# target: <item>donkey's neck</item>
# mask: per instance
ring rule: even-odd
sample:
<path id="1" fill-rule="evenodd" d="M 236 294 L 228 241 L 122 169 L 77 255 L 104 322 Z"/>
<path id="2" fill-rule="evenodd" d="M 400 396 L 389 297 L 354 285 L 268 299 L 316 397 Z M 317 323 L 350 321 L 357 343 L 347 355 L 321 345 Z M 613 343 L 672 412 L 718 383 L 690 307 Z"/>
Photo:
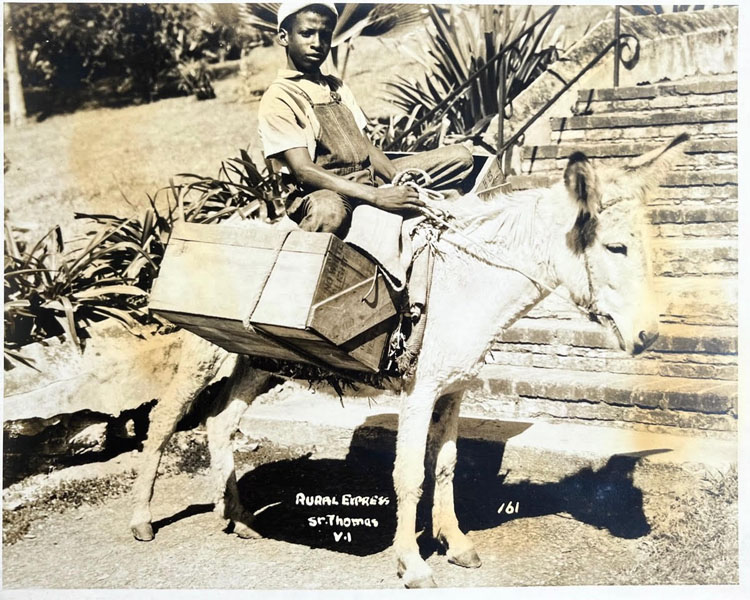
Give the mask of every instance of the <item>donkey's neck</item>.
<path id="1" fill-rule="evenodd" d="M 554 188 L 523 191 L 507 195 L 500 195 L 483 202 L 475 196 L 467 197 L 460 203 L 457 222 L 461 234 L 447 234 L 446 238 L 453 245 L 474 258 L 499 267 L 504 266 L 520 273 L 547 290 L 558 285 L 559 279 L 557 266 L 561 254 L 565 253 L 565 232 L 569 231 L 575 220 L 576 213 L 560 185 Z"/>
<path id="2" fill-rule="evenodd" d="M 555 189 L 517 194 L 482 201 L 474 197 L 465 198 L 449 209 L 456 217 L 456 228 L 462 232 L 446 232 L 438 242 L 426 331 L 418 370 L 425 377 L 450 388 L 476 376 L 495 339 L 547 295 L 558 283 L 558 256 L 565 251 L 565 234 L 576 219 L 568 198 Z"/>

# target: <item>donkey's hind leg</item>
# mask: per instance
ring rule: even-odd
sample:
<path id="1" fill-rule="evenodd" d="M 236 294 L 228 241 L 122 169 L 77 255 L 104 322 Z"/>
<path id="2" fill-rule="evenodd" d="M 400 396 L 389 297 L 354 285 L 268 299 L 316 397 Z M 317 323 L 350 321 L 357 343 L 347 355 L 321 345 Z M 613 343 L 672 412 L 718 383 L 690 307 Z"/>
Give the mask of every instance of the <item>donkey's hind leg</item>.
<path id="1" fill-rule="evenodd" d="M 157 470 L 165 448 L 180 419 L 187 411 L 200 391 L 208 384 L 218 371 L 223 361 L 231 356 L 227 352 L 200 338 L 186 333 L 178 367 L 171 384 L 152 412 L 147 440 L 144 445 L 139 472 L 133 488 L 134 509 L 130 523 L 131 530 L 136 540 L 149 541 L 154 537 L 150 507 Z"/>
<path id="2" fill-rule="evenodd" d="M 206 421 L 212 473 L 215 487 L 215 513 L 222 519 L 231 520 L 234 533 L 243 538 L 253 538 L 260 537 L 251 527 L 253 516 L 244 509 L 239 498 L 233 453 L 232 436 L 238 427 L 240 419 L 251 402 L 258 396 L 269 390 L 277 381 L 268 373 L 249 368 L 247 358 L 239 357 L 233 375 L 222 391 L 221 396 Z"/>
<path id="3" fill-rule="evenodd" d="M 475 568 L 481 566 L 481 561 L 470 539 L 460 530 L 455 512 L 453 480 L 457 456 L 457 435 L 462 391 L 440 397 L 436 404 L 431 434 L 430 451 L 434 458 L 434 472 L 435 480 L 433 508 L 432 512 L 433 536 L 447 546 L 447 555 L 449 562 L 464 567 Z"/>

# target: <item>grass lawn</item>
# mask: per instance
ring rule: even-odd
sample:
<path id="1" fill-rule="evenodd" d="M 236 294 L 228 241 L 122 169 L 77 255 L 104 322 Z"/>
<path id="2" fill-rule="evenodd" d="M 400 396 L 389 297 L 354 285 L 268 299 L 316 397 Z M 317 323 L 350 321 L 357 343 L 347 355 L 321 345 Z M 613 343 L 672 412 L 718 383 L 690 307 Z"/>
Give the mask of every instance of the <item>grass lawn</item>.
<path id="1" fill-rule="evenodd" d="M 5 205 L 10 223 L 30 228 L 29 238 L 36 238 L 56 224 L 61 224 L 67 240 L 83 229 L 83 224 L 73 220 L 74 212 L 102 212 L 126 215 L 141 211 L 149 203 L 146 196 L 169 184 L 170 177 L 183 172 L 215 176 L 222 160 L 237 155 L 240 148 L 248 148 L 256 162 L 262 160 L 257 134 L 257 112 L 259 98 L 284 62 L 284 52 L 279 47 L 257 48 L 249 55 L 244 74 L 215 83 L 217 99 L 200 102 L 191 97 L 167 99 L 155 103 L 116 109 L 81 110 L 71 114 L 54 116 L 42 122 L 32 122 L 20 129 L 6 128 L 4 150 L 11 167 L 5 175 Z M 364 110 L 372 115 L 385 114 L 393 109 L 378 96 L 381 84 L 394 73 L 414 68 L 414 64 L 401 57 L 392 42 L 364 38 L 357 41 L 350 58 L 347 79 Z"/>

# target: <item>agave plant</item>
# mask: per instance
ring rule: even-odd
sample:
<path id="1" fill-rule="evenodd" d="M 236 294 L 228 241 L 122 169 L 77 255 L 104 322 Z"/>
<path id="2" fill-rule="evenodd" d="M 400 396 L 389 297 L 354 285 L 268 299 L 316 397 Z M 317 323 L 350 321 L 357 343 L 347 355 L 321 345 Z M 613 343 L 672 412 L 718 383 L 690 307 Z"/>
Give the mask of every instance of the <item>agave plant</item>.
<path id="1" fill-rule="evenodd" d="M 425 18 L 426 10 L 422 5 L 412 4 L 336 3 L 339 16 L 332 40 L 332 62 L 339 73 L 343 78 L 352 41 L 358 36 L 374 36 L 395 35 Z M 235 31 L 257 29 L 270 38 L 276 34 L 279 3 L 270 3 L 255 2 L 240 4 L 197 4 L 199 14 L 213 23 L 218 23 Z"/>
<path id="2" fill-rule="evenodd" d="M 167 201 L 167 212 L 163 215 L 157 208 L 158 192 L 156 197 L 147 196 L 152 206 L 141 215 L 128 218 L 107 214 L 75 213 L 76 218 L 89 220 L 92 226 L 88 233 L 89 246 L 93 243 L 100 248 L 103 261 L 101 267 L 128 285 L 136 286 L 145 292 L 149 291 L 156 275 L 171 232 L 175 216 L 175 207 Z"/>
<path id="3" fill-rule="evenodd" d="M 7 369 L 14 360 L 28 364 L 19 349 L 24 345 L 63 333 L 75 344 L 82 348 L 80 332 L 93 321 L 111 317 L 129 327 L 137 326 L 138 318 L 146 319 L 147 315 L 142 309 L 147 292 L 143 288 L 143 269 L 155 273 L 158 268 L 158 255 L 144 238 L 142 228 L 133 228 L 133 219 L 127 219 L 118 224 L 113 222 L 93 232 L 82 247 L 66 250 L 60 226 L 55 226 L 29 249 L 19 240 L 13 228 L 6 224 L 4 279 L 5 363 Z M 97 215 L 99 222 L 106 222 L 109 216 Z"/>
<path id="4" fill-rule="evenodd" d="M 240 156 L 228 159 L 222 162 L 217 177 L 210 177 L 187 173 L 177 175 L 190 181 L 178 184 L 171 182 L 169 189 L 176 204 L 181 207 L 186 221 L 205 223 L 216 223 L 231 218 L 258 218 L 268 221 L 274 221 L 283 214 L 283 198 L 288 190 L 281 177 L 269 167 L 263 172 L 257 168 L 246 150 L 240 150 Z"/>
<path id="5" fill-rule="evenodd" d="M 512 100 L 565 51 L 560 41 L 563 26 L 550 33 L 550 26 L 557 8 L 553 7 L 535 20 L 531 5 L 522 10 L 518 7 L 485 5 L 470 7 L 450 6 L 447 15 L 433 4 L 428 6 L 431 27 L 427 31 L 425 48 L 415 51 L 405 45 L 401 47 L 424 67 L 424 75 L 419 79 L 408 79 L 402 76 L 386 84 L 386 96 L 403 111 L 399 124 L 408 135 L 396 136 L 390 147 L 394 149 L 425 149 L 438 146 L 442 136 L 448 134 L 472 137 L 484 129 L 498 112 L 498 90 L 503 82 L 506 91 L 504 111 Z M 503 51 L 501 60 L 494 60 Z"/>

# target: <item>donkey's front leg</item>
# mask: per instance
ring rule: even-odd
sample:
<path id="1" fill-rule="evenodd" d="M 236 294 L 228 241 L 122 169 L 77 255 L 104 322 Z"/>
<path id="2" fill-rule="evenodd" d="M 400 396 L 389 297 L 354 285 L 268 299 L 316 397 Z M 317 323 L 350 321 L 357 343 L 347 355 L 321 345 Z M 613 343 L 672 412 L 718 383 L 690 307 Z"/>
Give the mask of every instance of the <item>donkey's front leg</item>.
<path id="1" fill-rule="evenodd" d="M 185 333 L 186 336 L 180 356 L 180 362 L 174 377 L 163 397 L 158 402 L 151 415 L 148 437 L 145 443 L 138 475 L 132 490 L 134 506 L 130 527 L 135 539 L 142 541 L 150 541 L 154 537 L 150 507 L 157 470 L 165 448 L 180 419 L 187 411 L 200 391 L 211 381 L 218 371 L 223 361 L 229 356 L 226 352 L 194 335 Z"/>
<path id="2" fill-rule="evenodd" d="M 432 426 L 430 449 L 437 454 L 434 459 L 435 483 L 432 517 L 434 537 L 446 545 L 448 561 L 459 566 L 474 568 L 481 566 L 481 561 L 470 539 L 460 530 L 455 512 L 453 480 L 457 456 L 457 437 L 462 391 L 444 396 L 438 399 L 435 408 L 436 417 Z"/>
<path id="3" fill-rule="evenodd" d="M 433 388 L 417 388 L 409 395 L 403 397 L 398 427 L 395 465 L 393 475 L 394 486 L 397 498 L 397 525 L 394 541 L 398 572 L 407 588 L 435 587 L 431 569 L 420 556 L 416 536 L 416 513 L 425 473 L 425 453 L 430 420 L 434 403 L 437 393 Z"/>
<path id="4" fill-rule="evenodd" d="M 237 430 L 240 419 L 251 402 L 258 396 L 266 392 L 275 384 L 276 380 L 268 373 L 250 369 L 246 357 L 240 357 L 231 378 L 226 385 L 206 422 L 211 463 L 211 469 L 215 484 L 215 513 L 222 519 L 227 519 L 232 521 L 234 533 L 243 538 L 256 538 L 261 536 L 251 528 L 253 516 L 245 511 L 239 497 L 233 454 L 232 435 Z"/>

